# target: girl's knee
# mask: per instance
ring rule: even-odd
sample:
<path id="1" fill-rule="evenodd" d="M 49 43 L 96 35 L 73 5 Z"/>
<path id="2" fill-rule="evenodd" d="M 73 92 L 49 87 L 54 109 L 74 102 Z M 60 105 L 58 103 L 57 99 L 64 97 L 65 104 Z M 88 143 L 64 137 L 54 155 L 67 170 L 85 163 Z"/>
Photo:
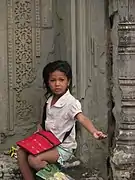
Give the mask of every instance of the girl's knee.
<path id="1" fill-rule="evenodd" d="M 46 166 L 47 162 L 46 161 L 42 161 L 42 159 L 38 156 L 29 155 L 28 158 L 28 162 L 30 166 L 31 167 L 38 171 Z"/>
<path id="2" fill-rule="evenodd" d="M 28 158 L 28 162 L 30 166 L 34 168 L 40 163 L 40 158 L 39 160 L 38 156 L 29 155 Z"/>
<path id="3" fill-rule="evenodd" d="M 21 148 L 20 147 L 17 151 L 17 157 L 22 157 L 26 156 L 26 151 Z"/>

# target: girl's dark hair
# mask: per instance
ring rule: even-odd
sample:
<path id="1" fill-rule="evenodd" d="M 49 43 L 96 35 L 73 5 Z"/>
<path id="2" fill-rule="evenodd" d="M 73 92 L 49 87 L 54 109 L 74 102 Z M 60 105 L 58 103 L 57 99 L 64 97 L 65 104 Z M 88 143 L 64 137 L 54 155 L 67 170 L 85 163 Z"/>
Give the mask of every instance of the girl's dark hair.
<path id="1" fill-rule="evenodd" d="M 49 82 L 49 77 L 50 73 L 52 73 L 57 70 L 61 71 L 61 72 L 65 73 L 66 76 L 69 81 L 70 79 L 69 89 L 71 93 L 72 85 L 72 72 L 71 67 L 67 61 L 58 60 L 58 61 L 51 62 L 46 65 L 43 70 L 43 81 L 44 87 L 45 87 L 47 91 L 45 95 L 47 98 L 50 95 L 52 95 L 52 92 L 49 86 L 48 80 Z"/>

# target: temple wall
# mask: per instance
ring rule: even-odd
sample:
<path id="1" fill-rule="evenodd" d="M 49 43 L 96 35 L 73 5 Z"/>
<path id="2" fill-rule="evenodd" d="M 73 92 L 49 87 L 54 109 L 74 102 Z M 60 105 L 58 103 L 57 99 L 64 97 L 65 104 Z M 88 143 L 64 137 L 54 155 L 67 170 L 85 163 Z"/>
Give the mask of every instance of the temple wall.
<path id="1" fill-rule="evenodd" d="M 2 0 L 0 8 L 0 34 L 1 38 L 0 59 L 0 110 L 1 114 L 0 119 L 0 132 L 1 150 L 11 146 L 19 139 L 29 134 L 35 130 L 35 126 L 37 122 L 40 118 L 42 103 L 44 98 L 43 97 L 42 71 L 44 66 L 48 60 L 53 60 L 53 38 L 52 15 L 52 1 L 28 0 L 24 0 L 20 1 L 16 0 Z"/>
<path id="2" fill-rule="evenodd" d="M 98 128 L 106 133 L 108 129 L 108 120 L 110 108 L 108 104 L 110 100 L 109 90 L 111 75 L 108 75 L 107 39 L 107 19 L 106 15 L 107 5 L 104 0 L 76 0 L 64 0 L 20 0 L 1 0 L 0 13 L 0 35 L 3 40 L 0 44 L 0 110 L 1 114 L 0 119 L 0 143 L 0 150 L 8 148 L 12 145 L 19 139 L 29 134 L 34 131 L 37 120 L 40 119 L 42 103 L 44 101 L 42 85 L 42 71 L 45 64 L 50 61 L 59 59 L 66 60 L 71 64 L 73 72 L 73 94 L 81 101 L 84 114 L 90 118 L 96 126 Z M 84 128 L 77 124 L 78 142 L 78 148 L 76 153 L 81 159 L 92 171 L 100 174 L 105 179 L 107 179 L 108 140 L 98 141 L 93 138 Z"/>
<path id="3" fill-rule="evenodd" d="M 54 25 L 55 37 L 58 33 L 60 37 L 57 37 L 55 45 L 55 52 L 56 56 L 65 60 L 69 61 L 72 67 L 73 71 L 73 93 L 81 102 L 84 113 L 87 116 L 92 120 L 96 127 L 105 132 L 107 132 L 108 128 L 108 113 L 110 109 L 108 105 L 109 103 L 109 95 L 108 91 L 109 85 L 109 81 L 107 59 L 107 28 L 106 5 L 104 1 L 92 0 L 94 1 L 84 0 L 71 1 L 56 0 L 54 3 L 54 11 L 55 27 Z M 108 147 L 108 140 L 96 141 L 84 128 L 77 124 L 78 140 L 78 147 L 77 154 L 81 159 L 84 163 L 88 165 L 92 171 L 96 171 L 103 176 L 101 177 L 107 178 L 107 169 Z"/>

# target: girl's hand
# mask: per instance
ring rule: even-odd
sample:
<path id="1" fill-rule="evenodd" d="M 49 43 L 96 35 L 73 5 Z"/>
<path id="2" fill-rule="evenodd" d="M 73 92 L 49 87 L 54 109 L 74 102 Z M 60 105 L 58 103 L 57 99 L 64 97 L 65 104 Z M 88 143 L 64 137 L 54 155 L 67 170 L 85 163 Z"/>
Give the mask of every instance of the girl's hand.
<path id="1" fill-rule="evenodd" d="M 95 131 L 93 134 L 93 136 L 97 139 L 103 139 L 107 137 L 107 135 L 106 135 L 101 131 Z"/>
<path id="2" fill-rule="evenodd" d="M 38 124 L 37 127 L 37 131 L 35 132 L 37 132 L 39 131 L 44 129 L 42 127 L 41 124 Z"/>

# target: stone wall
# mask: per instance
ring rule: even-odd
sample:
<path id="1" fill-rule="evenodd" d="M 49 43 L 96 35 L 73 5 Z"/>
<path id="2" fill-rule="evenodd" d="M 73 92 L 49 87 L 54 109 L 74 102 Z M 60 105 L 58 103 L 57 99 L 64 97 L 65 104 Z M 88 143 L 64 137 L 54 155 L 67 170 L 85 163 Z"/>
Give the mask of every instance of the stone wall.
<path id="1" fill-rule="evenodd" d="M 70 0 L 20 0 L 1 0 L 0 22 L 0 34 L 3 39 L 0 50 L 0 108 L 1 112 L 0 121 L 1 126 L 0 127 L 0 150 L 11 147 L 17 140 L 29 134 L 34 131 L 37 120 L 40 119 L 43 98 L 42 79 L 42 70 L 45 64 L 53 60 L 61 59 L 66 60 L 71 64 L 73 72 L 73 93 L 81 101 L 84 112 L 93 122 L 98 128 L 106 132 L 108 127 L 108 114 L 111 108 L 108 106 L 109 98 L 108 93 L 109 83 L 107 53 L 107 37 L 106 6 L 105 1 L 93 0 Z M 78 147 L 77 154 L 81 159 L 90 169 L 99 174 L 104 178 L 107 179 L 107 172 L 108 144 L 107 139 L 102 141 L 97 141 L 77 123 L 78 141 Z"/>
<path id="2" fill-rule="evenodd" d="M 135 179 L 135 175 L 134 171 L 135 167 L 135 151 L 134 153 L 135 145 L 135 98 L 134 94 L 135 86 L 135 67 L 134 69 L 135 64 L 134 60 L 135 56 L 135 15 L 135 2 L 131 0 L 132 1 L 121 0 L 123 1 L 110 1 L 109 11 L 110 13 L 110 17 L 112 20 L 112 26 L 111 37 L 113 49 L 113 93 L 114 105 L 113 112 L 116 123 L 115 133 L 116 135 L 116 141 L 111 160 L 111 162 L 113 173 L 113 180 L 119 180 L 123 179 L 130 180 Z"/>
<path id="3" fill-rule="evenodd" d="M 1 111 L 0 122 L 1 126 L 0 127 L 0 150 L 11 147 L 16 141 L 24 136 L 26 136 L 35 130 L 35 126 L 38 120 L 40 120 L 42 101 L 44 101 L 43 95 L 42 72 L 44 66 L 49 60 L 53 60 L 53 38 L 52 15 L 52 1 L 50 0 L 42 1 L 44 0 L 21 0 L 23 1 L 15 0 L 2 0 L 0 3 L 0 23 L 0 34 L 2 41 L 0 51 L 0 113 Z"/>
<path id="4" fill-rule="evenodd" d="M 94 124 L 100 129 L 107 132 L 108 124 L 108 112 L 110 111 L 109 102 L 109 95 L 108 91 L 109 85 L 109 81 L 107 61 L 107 18 L 106 13 L 107 8 L 105 2 L 106 1 L 92 0 L 93 1 L 85 0 L 70 1 L 58 0 L 54 0 L 54 25 L 55 38 L 58 34 L 60 36 L 56 38 L 55 47 L 55 52 L 56 56 L 65 60 L 69 61 L 72 67 L 73 71 L 73 92 L 77 98 L 81 101 L 84 112 L 88 117 L 92 119 Z M 87 164 L 90 169 L 97 172 L 103 176 L 101 177 L 107 178 L 107 167 L 108 145 L 107 139 L 102 141 L 97 141 L 82 127 L 78 123 L 77 127 L 78 133 L 78 149 L 77 154 L 85 164 Z"/>

